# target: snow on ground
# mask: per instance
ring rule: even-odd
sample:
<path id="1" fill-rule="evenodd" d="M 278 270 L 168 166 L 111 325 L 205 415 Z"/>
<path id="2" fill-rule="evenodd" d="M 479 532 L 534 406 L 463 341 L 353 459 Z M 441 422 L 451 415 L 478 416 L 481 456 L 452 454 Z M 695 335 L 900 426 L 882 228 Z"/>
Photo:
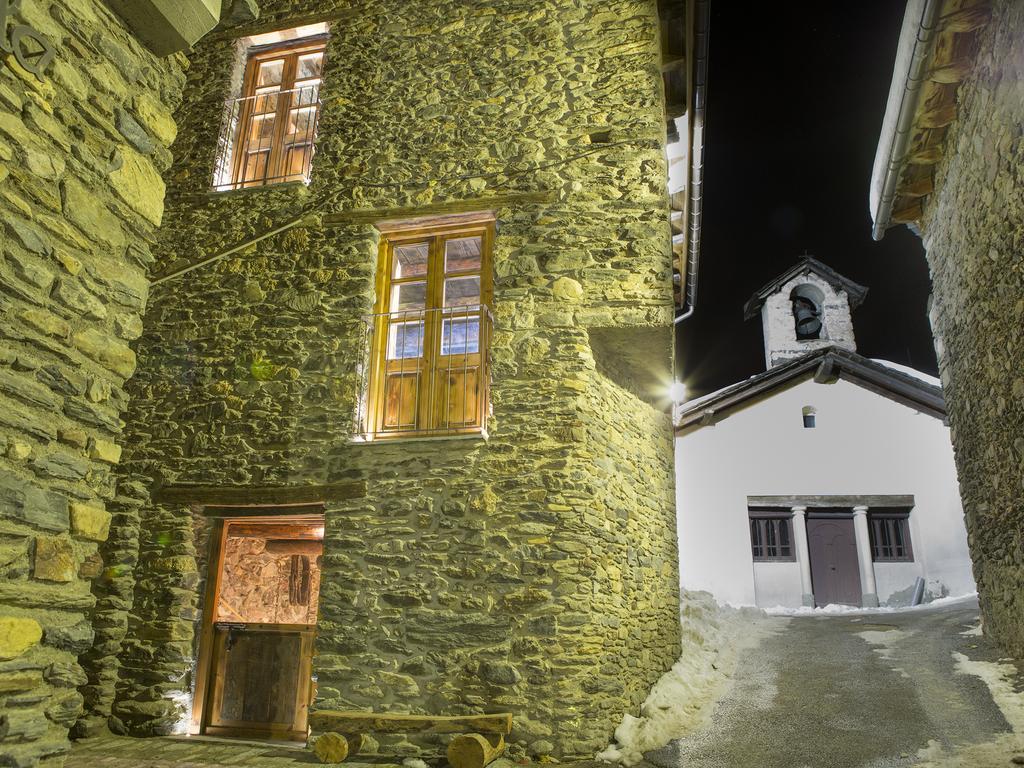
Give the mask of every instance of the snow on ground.
<path id="1" fill-rule="evenodd" d="M 716 701 L 720 698 L 735 670 L 740 651 L 757 644 L 767 629 L 761 621 L 763 615 L 758 609 L 738 609 L 719 606 L 708 592 L 683 592 L 681 613 L 682 635 L 682 654 L 674 666 L 659 679 L 642 705 L 639 718 L 626 713 L 615 732 L 615 741 L 596 756 L 600 760 L 632 766 L 640 762 L 644 753 L 661 747 L 700 728 L 709 720 Z"/>
<path id="2" fill-rule="evenodd" d="M 766 614 L 776 616 L 793 616 L 797 617 L 808 616 L 845 615 L 868 615 L 892 613 L 899 613 L 923 610 L 969 601 L 977 598 L 977 592 L 963 595 L 939 598 L 935 600 L 915 606 L 864 608 L 838 604 L 830 604 L 824 607 L 800 607 L 796 608 L 777 606 L 764 609 Z"/>
<path id="3" fill-rule="evenodd" d="M 977 676 L 987 685 L 995 702 L 1013 730 L 987 743 L 959 747 L 948 753 L 938 742 L 930 742 L 929 747 L 918 752 L 917 757 L 921 762 L 914 764 L 919 768 L 1001 768 L 1005 766 L 1024 764 L 1024 696 L 1016 690 L 1019 684 L 1017 668 L 1012 663 L 992 662 L 972 660 L 960 653 L 953 653 L 957 673 Z"/>

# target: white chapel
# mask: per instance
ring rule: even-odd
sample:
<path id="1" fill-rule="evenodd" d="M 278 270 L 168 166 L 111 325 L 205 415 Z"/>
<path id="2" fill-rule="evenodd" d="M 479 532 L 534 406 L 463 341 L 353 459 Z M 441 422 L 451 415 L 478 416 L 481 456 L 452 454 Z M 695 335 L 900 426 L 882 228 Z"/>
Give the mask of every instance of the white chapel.
<path id="1" fill-rule="evenodd" d="M 975 591 L 943 393 L 938 379 L 906 367 L 857 354 L 851 312 L 864 300 L 868 291 L 810 256 L 756 292 L 744 308 L 748 318 L 761 314 L 767 370 L 744 381 L 681 405 L 676 412 L 677 507 L 682 587 L 710 592 L 722 603 L 766 607 L 905 606 Z"/>

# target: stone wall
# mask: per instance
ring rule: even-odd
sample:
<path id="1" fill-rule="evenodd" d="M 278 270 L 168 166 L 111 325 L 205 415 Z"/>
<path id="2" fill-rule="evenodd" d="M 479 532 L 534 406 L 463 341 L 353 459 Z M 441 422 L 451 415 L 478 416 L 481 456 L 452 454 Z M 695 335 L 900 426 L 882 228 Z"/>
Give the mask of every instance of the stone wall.
<path id="1" fill-rule="evenodd" d="M 974 74 L 959 88 L 959 119 L 950 127 L 944 159 L 938 167 L 934 194 L 929 197 L 922 227 L 933 282 L 932 322 L 949 413 L 972 555 L 986 631 L 1016 656 L 1024 656 L 1024 422 L 1024 268 L 1024 139 L 1024 3 L 1005 0 L 993 3 L 993 17 L 982 39 Z"/>
<path id="2" fill-rule="evenodd" d="M 40 78 L 21 68 L 12 54 L 0 54 L 0 428 L 0 764 L 22 766 L 59 762 L 68 745 L 67 732 L 102 681 L 86 678 L 77 656 L 110 637 L 110 629 L 92 623 L 96 602 L 124 615 L 127 595 L 110 595 L 102 586 L 123 563 L 102 556 L 123 535 L 112 512 L 127 380 L 136 368 L 136 357 L 129 344 L 141 334 L 153 233 L 161 218 L 164 186 L 159 175 L 170 166 L 175 127 L 171 115 L 184 79 L 179 58 L 159 60 L 147 53 L 99 0 L 25 0 L 0 33 L 5 39 L 17 23 L 29 26 L 56 51 Z M 115 541 L 104 543 L 112 526 Z"/>
<path id="3" fill-rule="evenodd" d="M 624 711 L 636 712 L 647 688 L 677 658 L 679 635 L 670 427 L 666 416 L 600 371 L 588 330 L 627 329 L 617 337 L 656 349 L 647 363 L 669 381 L 672 295 L 656 3 L 652 0 L 532 0 L 503 7 L 453 2 L 288 2 L 266 3 L 256 32 L 291 27 L 313 18 L 333 21 L 312 184 L 212 194 L 210 190 L 222 105 L 229 92 L 237 47 L 227 35 L 202 42 L 193 54 L 174 166 L 168 174 L 168 215 L 159 246 L 159 268 L 199 260 L 311 209 L 331 214 L 324 225 L 295 229 L 153 289 L 128 416 L 123 488 L 190 482 L 229 486 L 314 486 L 348 480 L 366 482 L 366 497 L 347 501 L 328 500 L 315 670 L 319 679 L 317 706 L 444 713 L 511 710 L 516 716 L 513 741 L 535 754 L 587 754 L 604 745 Z M 364 314 L 372 309 L 378 238 L 373 216 L 413 216 L 433 205 L 466 205 L 496 212 L 492 415 L 487 438 L 352 443 Z M 112 721 L 117 730 L 158 734 L 180 727 L 188 712 L 208 526 L 187 507 L 143 502 L 121 518 L 125 539 L 140 538 L 134 603 Z M 395 740 L 382 746 L 396 752 L 412 746 Z"/>

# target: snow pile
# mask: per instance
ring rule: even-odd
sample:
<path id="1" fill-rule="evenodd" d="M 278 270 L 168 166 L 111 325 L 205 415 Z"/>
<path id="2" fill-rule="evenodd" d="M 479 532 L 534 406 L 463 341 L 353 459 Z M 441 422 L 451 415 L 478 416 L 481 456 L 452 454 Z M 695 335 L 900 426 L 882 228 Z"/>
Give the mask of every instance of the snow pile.
<path id="1" fill-rule="evenodd" d="M 659 679 L 642 705 L 639 718 L 626 713 L 615 732 L 615 742 L 597 755 L 599 760 L 633 766 L 642 760 L 644 752 L 659 748 L 698 729 L 709 720 L 715 702 L 721 695 L 735 668 L 741 647 L 756 643 L 760 638 L 760 632 L 750 630 L 761 616 L 757 610 L 724 608 L 717 605 L 710 594 L 705 592 L 684 592 L 682 598 L 681 620 L 682 628 L 682 653 L 680 659 Z"/>
<path id="2" fill-rule="evenodd" d="M 839 604 L 832 604 L 822 607 L 800 607 L 796 608 L 777 606 L 764 609 L 765 613 L 772 616 L 822 616 L 843 614 L 848 615 L 867 615 L 926 610 L 942 606 L 972 601 L 977 598 L 977 591 L 964 595 L 943 597 L 916 606 L 863 608 Z"/>

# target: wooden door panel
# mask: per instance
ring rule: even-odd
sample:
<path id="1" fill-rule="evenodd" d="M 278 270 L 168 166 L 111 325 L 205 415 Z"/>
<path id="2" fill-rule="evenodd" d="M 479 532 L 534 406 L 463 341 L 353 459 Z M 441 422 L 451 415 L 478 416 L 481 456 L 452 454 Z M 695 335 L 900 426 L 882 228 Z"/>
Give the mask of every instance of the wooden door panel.
<path id="1" fill-rule="evenodd" d="M 211 703 L 206 732 L 261 734 L 274 738 L 305 738 L 310 694 L 310 677 L 309 650 L 312 645 L 313 632 L 311 628 L 286 629 L 281 627 L 224 627 L 216 626 L 214 674 Z"/>
<path id="2" fill-rule="evenodd" d="M 830 604 L 845 604 L 859 606 L 862 598 L 859 567 L 853 522 L 850 518 L 832 519 L 812 519 L 807 520 L 808 541 L 813 589 L 816 605 L 820 607 Z"/>

